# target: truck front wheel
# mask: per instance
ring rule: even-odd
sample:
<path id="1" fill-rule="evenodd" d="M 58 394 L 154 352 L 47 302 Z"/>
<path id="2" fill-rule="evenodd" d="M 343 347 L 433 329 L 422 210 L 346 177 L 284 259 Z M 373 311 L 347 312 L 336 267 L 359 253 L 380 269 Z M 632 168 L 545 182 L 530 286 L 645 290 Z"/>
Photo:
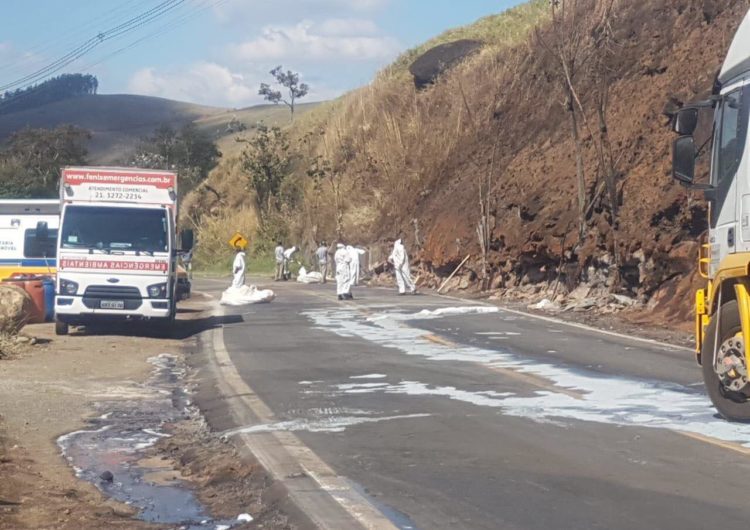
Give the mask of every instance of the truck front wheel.
<path id="1" fill-rule="evenodd" d="M 55 334 L 59 336 L 63 336 L 68 335 L 69 331 L 69 325 L 65 322 L 62 321 L 56 318 L 55 323 Z"/>
<path id="2" fill-rule="evenodd" d="M 721 306 L 719 316 L 720 326 L 718 337 L 716 328 L 717 314 L 712 318 L 707 330 L 701 351 L 702 370 L 707 392 L 712 402 L 720 414 L 729 421 L 750 422 L 750 387 L 745 359 L 745 347 L 742 335 L 738 306 L 736 301 L 731 301 Z"/>

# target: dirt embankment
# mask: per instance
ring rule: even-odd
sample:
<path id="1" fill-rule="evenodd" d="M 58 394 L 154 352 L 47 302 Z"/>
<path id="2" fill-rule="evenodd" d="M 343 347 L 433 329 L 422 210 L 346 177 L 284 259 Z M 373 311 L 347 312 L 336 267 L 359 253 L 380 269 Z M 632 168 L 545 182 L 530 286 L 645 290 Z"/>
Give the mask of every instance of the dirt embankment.
<path id="1" fill-rule="evenodd" d="M 586 204 L 585 238 L 579 240 L 578 193 L 575 148 L 559 66 L 549 48 L 558 30 L 547 21 L 515 48 L 488 48 L 448 72 L 433 87 L 417 91 L 410 79 L 387 71 L 372 83 L 337 102 L 317 124 L 301 120 L 293 134 L 306 139 L 301 162 L 319 155 L 331 161 L 330 185 L 306 186 L 304 199 L 289 224 L 296 241 L 335 238 L 338 203 L 346 240 L 374 244 L 402 230 L 423 271 L 423 282 L 434 285 L 468 254 L 474 255 L 453 286 L 476 286 L 481 275 L 477 226 L 480 219 L 479 186 L 491 173 L 489 283 L 495 293 L 537 300 L 555 295 L 561 304 L 594 298 L 600 306 L 612 293 L 626 296 L 648 312 L 651 321 L 689 325 L 699 236 L 706 229 L 706 205 L 699 194 L 688 193 L 670 179 L 672 133 L 669 114 L 685 102 L 707 95 L 735 30 L 748 8 L 744 0 L 617 0 L 606 28 L 610 35 L 605 54 L 591 35 L 598 20 L 591 16 L 581 23 L 582 42 L 574 82 L 580 102 L 578 124 L 583 152 Z M 615 178 L 616 217 L 608 193 L 603 192 L 604 175 L 596 147 L 600 134 L 596 101 L 603 78 L 609 87 L 605 114 Z M 604 5 L 593 0 L 578 0 L 582 14 Z"/>
<path id="2" fill-rule="evenodd" d="M 174 528 L 175 524 L 155 524 L 137 520 L 144 501 L 152 519 L 165 521 L 165 513 L 180 516 L 193 508 L 211 529 L 219 522 L 234 522 L 233 529 L 248 527 L 237 523 L 237 515 L 250 514 L 258 526 L 280 529 L 297 528 L 282 508 L 286 495 L 257 463 L 243 457 L 206 427 L 198 410 L 189 405 L 191 376 L 184 363 L 191 338 L 213 324 L 208 301 L 199 297 L 182 304 L 175 340 L 133 333 L 132 326 L 123 329 L 109 328 L 56 338 L 50 324 L 28 326 L 22 331 L 40 342 L 0 361 L 0 529 L 123 529 Z M 134 495 L 129 504 L 112 500 L 130 492 Z M 137 494 L 144 488 L 155 495 L 142 499 Z M 181 505 L 179 498 L 194 499 L 194 505 Z M 159 497 L 159 487 L 174 488 Z M 113 474 L 109 480 L 102 478 L 107 471 Z M 186 494 L 178 497 L 176 487 Z M 138 472 L 129 478 L 128 470 Z M 193 528 L 204 527 L 194 521 Z"/>

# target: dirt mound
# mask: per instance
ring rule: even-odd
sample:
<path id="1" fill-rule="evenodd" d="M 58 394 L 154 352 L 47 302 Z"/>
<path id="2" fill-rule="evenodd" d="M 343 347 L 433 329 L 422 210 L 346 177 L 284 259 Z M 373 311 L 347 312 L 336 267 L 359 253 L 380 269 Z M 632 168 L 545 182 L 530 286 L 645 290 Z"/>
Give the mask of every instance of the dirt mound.
<path id="1" fill-rule="evenodd" d="M 484 45 L 481 41 L 464 39 L 439 45 L 429 50 L 414 61 L 408 69 L 413 76 L 416 88 L 421 89 L 425 88 L 432 84 L 443 74 L 449 70 L 454 66 L 476 52 Z"/>

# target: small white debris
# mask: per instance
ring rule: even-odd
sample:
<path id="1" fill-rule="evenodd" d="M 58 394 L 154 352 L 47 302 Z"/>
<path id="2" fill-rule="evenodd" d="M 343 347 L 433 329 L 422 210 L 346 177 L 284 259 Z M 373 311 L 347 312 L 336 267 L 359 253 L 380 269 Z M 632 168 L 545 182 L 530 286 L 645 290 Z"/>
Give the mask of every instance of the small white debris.
<path id="1" fill-rule="evenodd" d="M 244 513 L 242 514 L 241 514 L 237 517 L 237 521 L 242 522 L 251 522 L 254 520 L 252 516 L 250 514 Z"/>
<path id="2" fill-rule="evenodd" d="M 476 314 L 498 313 L 500 311 L 498 307 L 492 306 L 467 306 L 463 307 L 447 307 L 434 310 L 423 310 L 410 317 L 420 319 L 430 317 L 453 316 Z"/>

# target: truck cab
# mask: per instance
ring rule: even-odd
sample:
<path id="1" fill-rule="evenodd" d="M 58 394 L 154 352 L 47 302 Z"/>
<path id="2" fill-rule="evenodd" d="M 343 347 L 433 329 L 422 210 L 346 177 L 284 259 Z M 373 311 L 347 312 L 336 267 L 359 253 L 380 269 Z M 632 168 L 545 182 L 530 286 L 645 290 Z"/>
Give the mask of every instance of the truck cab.
<path id="1" fill-rule="evenodd" d="M 708 394 L 717 409 L 727 420 L 750 421 L 750 386 L 748 378 L 750 331 L 750 151 L 748 144 L 748 127 L 750 115 L 750 14 L 748 12 L 736 33 L 708 100 L 687 105 L 675 115 L 674 130 L 678 135 L 673 145 L 673 177 L 686 186 L 703 192 L 708 203 L 708 231 L 706 240 L 702 243 L 698 263 L 698 271 L 706 281 L 706 287 L 697 291 L 695 300 L 697 360 L 701 365 Z M 705 144 L 712 147 L 705 153 L 709 166 L 709 179 L 707 183 L 696 183 L 696 160 L 703 154 L 695 137 L 699 122 L 706 111 L 712 112 L 713 120 L 710 137 Z"/>
<path id="2" fill-rule="evenodd" d="M 62 210 L 58 243 L 58 268 L 56 298 L 56 333 L 67 334 L 69 325 L 84 325 L 102 321 L 123 320 L 142 320 L 169 325 L 174 322 L 177 302 L 177 266 L 178 244 L 176 233 L 176 174 L 131 168 L 65 168 L 61 182 L 61 198 Z M 192 246 L 192 233 L 183 237 L 188 246 Z"/>

